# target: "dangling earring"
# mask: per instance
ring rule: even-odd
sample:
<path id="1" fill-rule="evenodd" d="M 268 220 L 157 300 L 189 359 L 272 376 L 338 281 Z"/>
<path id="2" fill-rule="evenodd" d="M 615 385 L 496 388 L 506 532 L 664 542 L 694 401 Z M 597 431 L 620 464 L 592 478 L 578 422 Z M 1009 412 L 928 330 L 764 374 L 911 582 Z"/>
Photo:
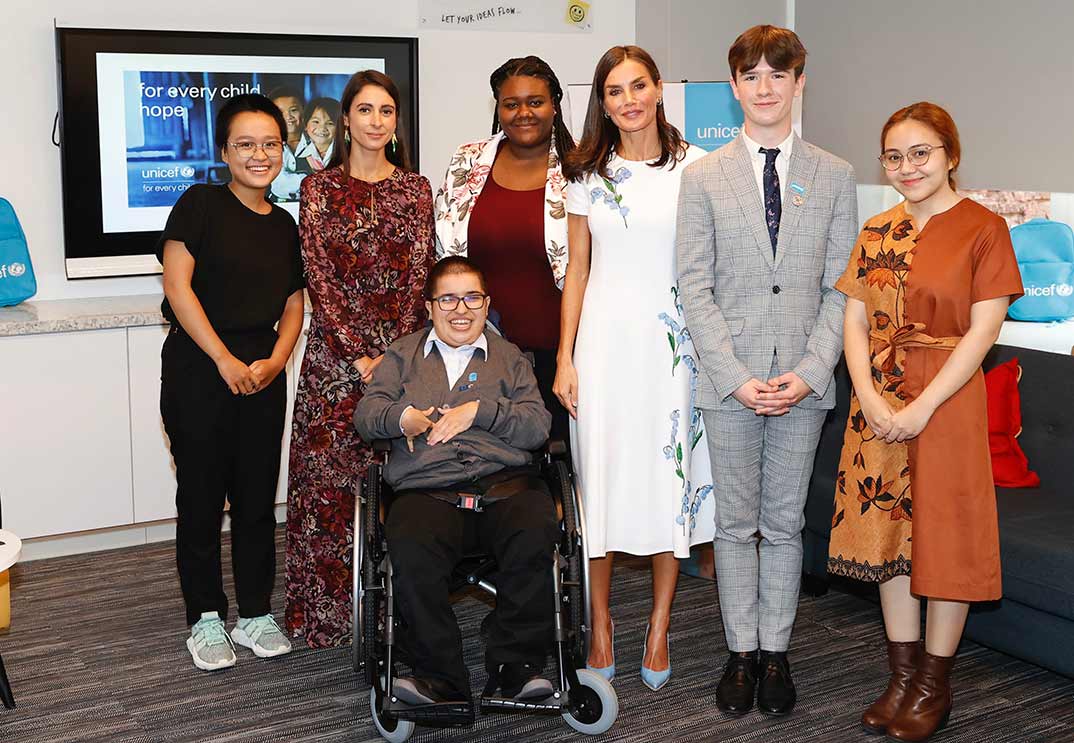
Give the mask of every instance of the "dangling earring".
<path id="1" fill-rule="evenodd" d="M 346 129 L 344 135 L 344 141 L 348 144 L 350 144 L 351 140 L 349 129 Z"/>
<path id="2" fill-rule="evenodd" d="M 657 104 L 658 106 L 662 106 L 663 100 L 662 102 L 662 98 L 661 98 L 657 100 Z"/>
<path id="3" fill-rule="evenodd" d="M 396 152 L 397 141 L 397 137 L 394 131 L 391 140 L 391 150 L 393 154 Z"/>
<path id="4" fill-rule="evenodd" d="M 610 119 L 610 115 L 608 114 L 607 110 L 604 110 L 603 113 L 604 118 Z"/>

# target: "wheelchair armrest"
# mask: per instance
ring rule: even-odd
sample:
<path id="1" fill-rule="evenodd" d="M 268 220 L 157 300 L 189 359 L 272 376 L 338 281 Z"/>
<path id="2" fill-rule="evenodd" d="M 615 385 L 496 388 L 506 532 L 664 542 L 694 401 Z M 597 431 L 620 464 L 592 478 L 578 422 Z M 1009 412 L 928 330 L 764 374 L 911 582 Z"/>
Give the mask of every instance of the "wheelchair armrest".
<path id="1" fill-rule="evenodd" d="M 544 446 L 544 451 L 552 457 L 562 457 L 566 456 L 568 451 L 566 442 L 558 438 L 556 439 L 549 439 Z"/>
<path id="2" fill-rule="evenodd" d="M 372 443 L 373 451 L 377 453 L 390 453 L 392 446 L 392 439 L 375 439 Z"/>

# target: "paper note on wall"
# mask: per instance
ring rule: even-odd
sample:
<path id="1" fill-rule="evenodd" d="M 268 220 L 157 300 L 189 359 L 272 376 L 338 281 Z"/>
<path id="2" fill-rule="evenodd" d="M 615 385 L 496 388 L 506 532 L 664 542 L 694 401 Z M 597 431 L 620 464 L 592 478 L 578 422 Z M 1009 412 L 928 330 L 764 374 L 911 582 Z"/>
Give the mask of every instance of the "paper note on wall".
<path id="1" fill-rule="evenodd" d="M 419 27 L 425 29 L 538 32 L 545 33 L 566 33 L 593 32 L 593 8 L 597 0 L 515 0 L 511 2 L 495 3 L 476 0 L 418 0 Z"/>

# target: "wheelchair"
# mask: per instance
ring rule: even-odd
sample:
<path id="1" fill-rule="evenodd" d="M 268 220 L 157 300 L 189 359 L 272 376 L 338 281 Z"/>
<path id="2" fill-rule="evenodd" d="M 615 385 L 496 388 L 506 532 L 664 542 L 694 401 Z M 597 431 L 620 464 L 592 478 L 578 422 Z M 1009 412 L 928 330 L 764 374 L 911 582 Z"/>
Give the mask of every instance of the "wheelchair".
<path id="1" fill-rule="evenodd" d="M 590 642 L 589 570 L 584 541 L 584 517 L 566 460 L 566 445 L 554 440 L 534 459 L 552 495 L 560 528 L 560 540 L 553 548 L 554 650 L 553 695 L 537 703 L 497 697 L 495 678 L 490 678 L 480 698 L 479 712 L 520 712 L 561 716 L 571 728 L 591 736 L 608 731 L 618 715 L 618 699 L 609 681 L 585 667 Z M 372 443 L 379 460 L 369 467 L 365 481 L 358 484 L 355 502 L 355 531 L 353 559 L 353 665 L 370 686 L 369 697 L 372 718 L 380 736 L 391 743 L 407 741 L 418 725 L 430 727 L 467 727 L 473 724 L 475 713 L 473 704 L 450 703 L 407 705 L 393 696 L 391 689 L 400 652 L 396 645 L 400 624 L 393 597 L 392 568 L 383 527 L 385 502 L 393 495 L 382 475 L 392 445 L 387 440 Z M 467 556 L 453 571 L 451 593 L 472 585 L 495 596 L 495 560 L 489 555 Z"/>

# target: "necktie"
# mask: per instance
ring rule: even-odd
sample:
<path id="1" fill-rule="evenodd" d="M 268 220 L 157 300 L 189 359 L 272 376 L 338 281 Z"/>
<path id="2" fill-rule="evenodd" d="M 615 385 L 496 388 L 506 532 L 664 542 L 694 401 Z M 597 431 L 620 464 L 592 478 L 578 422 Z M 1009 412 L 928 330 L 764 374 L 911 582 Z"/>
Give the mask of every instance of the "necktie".
<path id="1" fill-rule="evenodd" d="M 768 148 L 760 147 L 759 152 L 765 155 L 765 163 L 763 169 L 763 193 L 766 223 L 770 237 L 773 252 L 775 256 L 782 208 L 781 207 L 780 185 L 775 163 L 780 150 L 776 148 Z"/>

